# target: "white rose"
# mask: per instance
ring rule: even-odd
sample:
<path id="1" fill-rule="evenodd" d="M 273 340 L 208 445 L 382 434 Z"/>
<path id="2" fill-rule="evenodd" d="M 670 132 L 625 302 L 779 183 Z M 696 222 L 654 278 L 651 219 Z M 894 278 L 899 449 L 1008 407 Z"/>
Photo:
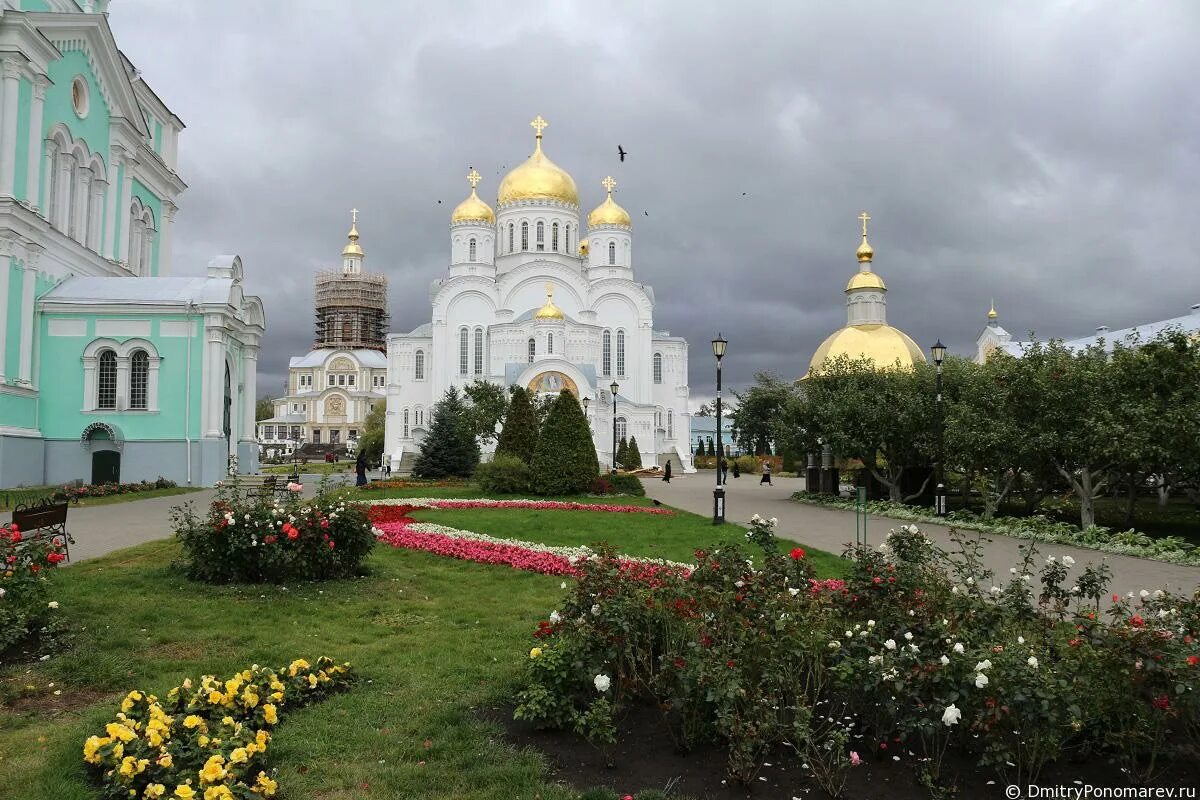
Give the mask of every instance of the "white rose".
<path id="1" fill-rule="evenodd" d="M 1023 636 L 1018 636 L 1017 639 L 1018 644 L 1024 644 L 1025 640 Z"/>
<path id="2" fill-rule="evenodd" d="M 834 650 L 838 650 L 841 646 L 840 641 L 836 640 L 831 640 L 827 645 L 829 649 Z"/>
<path id="3" fill-rule="evenodd" d="M 847 630 L 844 632 L 845 638 L 853 638 L 853 633 L 851 630 Z"/>
<path id="4" fill-rule="evenodd" d="M 960 643 L 955 643 L 952 648 L 955 653 L 960 654 L 964 653 L 964 646 Z"/>
<path id="5" fill-rule="evenodd" d="M 594 684 L 597 691 L 602 693 L 608 691 L 611 685 L 611 680 L 607 675 L 599 674 L 594 677 Z"/>
<path id="6" fill-rule="evenodd" d="M 1030 656 L 1026 663 L 1032 668 L 1037 670 L 1039 663 L 1037 658 L 1033 656 Z"/>
<path id="7" fill-rule="evenodd" d="M 913 638 L 913 634 L 910 632 L 905 632 L 904 637 L 907 641 L 911 641 Z"/>
<path id="8" fill-rule="evenodd" d="M 910 651 L 914 653 L 918 653 L 920 651 L 919 650 L 918 646 L 909 643 L 908 647 Z"/>
<path id="9" fill-rule="evenodd" d="M 867 626 L 870 627 L 874 627 L 876 623 L 873 619 L 867 621 Z"/>
<path id="10" fill-rule="evenodd" d="M 59 603 L 56 601 L 50 601 L 48 604 L 48 608 L 53 609 L 55 610 L 59 608 Z"/>
<path id="11" fill-rule="evenodd" d="M 599 616 L 601 612 L 601 608 L 600 608 L 599 604 L 594 604 L 591 608 L 591 612 L 593 616 Z"/>
<path id="12" fill-rule="evenodd" d="M 550 614 L 549 619 L 552 624 L 558 624 L 562 618 L 560 614 L 556 609 Z"/>
<path id="13" fill-rule="evenodd" d="M 778 524 L 778 519 L 774 517 L 773 517 L 769 520 L 771 527 L 776 527 Z"/>
<path id="14" fill-rule="evenodd" d="M 943 666 L 947 665 L 950 663 L 950 659 L 945 655 L 940 656 L 940 661 Z"/>
<path id="15" fill-rule="evenodd" d="M 955 704 L 952 704 L 945 709 L 942 719 L 943 723 L 948 727 L 958 723 L 962 716 L 961 710 L 957 708 Z"/>
<path id="16" fill-rule="evenodd" d="M 896 643 L 894 639 L 889 639 L 884 643 L 884 647 L 889 650 L 896 650 Z"/>
<path id="17" fill-rule="evenodd" d="M 987 675 L 980 673 L 975 676 L 975 684 L 977 688 L 983 688 L 987 686 L 989 682 Z"/>
<path id="18" fill-rule="evenodd" d="M 790 588 L 786 591 L 793 597 L 797 596 L 798 595 L 800 590 L 796 588 Z"/>
<path id="19" fill-rule="evenodd" d="M 1150 591 L 1144 589 L 1139 592 L 1139 596 L 1143 599 L 1147 599 L 1150 595 Z"/>
<path id="20" fill-rule="evenodd" d="M 992 664 L 989 659 L 984 659 L 986 660 L 981 661 L 976 664 L 975 669 L 977 672 L 992 668 Z"/>
<path id="21" fill-rule="evenodd" d="M 1054 555 L 1047 556 L 1046 563 L 1048 565 L 1053 565 L 1057 560 Z"/>
<path id="22" fill-rule="evenodd" d="M 1064 565 L 1069 567 L 1074 566 L 1075 562 L 1074 558 L 1068 555 L 1062 557 L 1062 561 Z"/>

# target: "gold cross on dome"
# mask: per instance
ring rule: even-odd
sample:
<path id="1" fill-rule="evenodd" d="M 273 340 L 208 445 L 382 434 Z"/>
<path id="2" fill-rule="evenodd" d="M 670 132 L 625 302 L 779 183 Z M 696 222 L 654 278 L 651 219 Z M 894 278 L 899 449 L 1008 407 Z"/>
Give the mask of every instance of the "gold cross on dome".
<path id="1" fill-rule="evenodd" d="M 859 216 L 858 219 L 860 219 L 862 223 L 862 234 L 864 238 L 867 236 L 867 224 L 871 217 L 867 212 L 863 211 Z"/>
<path id="2" fill-rule="evenodd" d="M 356 225 L 357 219 L 357 214 L 360 212 L 355 207 L 352 211 L 352 225 Z"/>
<path id="3" fill-rule="evenodd" d="M 472 187 L 474 189 L 483 177 L 472 167 L 467 177 L 468 181 Z"/>
<path id="4" fill-rule="evenodd" d="M 606 176 L 604 180 L 600 182 L 610 195 L 617 184 L 616 180 L 611 176 Z"/>
<path id="5" fill-rule="evenodd" d="M 553 291 L 554 287 L 553 283 L 547 281 L 546 286 L 547 300 L 548 302 L 552 300 Z"/>
<path id="6" fill-rule="evenodd" d="M 531 121 L 530 125 L 534 128 L 538 139 L 542 138 L 542 132 L 549 123 L 540 116 L 542 115 L 538 115 Z"/>

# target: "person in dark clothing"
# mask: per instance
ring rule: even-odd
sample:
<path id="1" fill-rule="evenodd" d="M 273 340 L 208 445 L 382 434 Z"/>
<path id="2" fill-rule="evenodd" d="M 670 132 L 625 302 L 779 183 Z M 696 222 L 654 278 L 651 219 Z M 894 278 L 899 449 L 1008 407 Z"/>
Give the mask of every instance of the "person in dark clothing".
<path id="1" fill-rule="evenodd" d="M 762 467 L 762 476 L 760 481 L 760 485 L 765 484 L 772 485 L 771 474 L 771 463 L 768 461 L 764 461 Z"/>
<path id="2" fill-rule="evenodd" d="M 672 464 L 669 458 L 665 465 L 664 474 L 662 480 L 665 482 L 669 483 L 671 479 L 672 475 Z"/>
<path id="3" fill-rule="evenodd" d="M 733 463 L 732 472 L 735 479 L 740 478 L 740 469 L 736 458 Z"/>
<path id="4" fill-rule="evenodd" d="M 365 454 L 360 453 L 357 458 L 355 463 L 356 481 L 356 486 L 365 486 L 367 482 L 366 474 L 367 470 L 367 462 Z"/>

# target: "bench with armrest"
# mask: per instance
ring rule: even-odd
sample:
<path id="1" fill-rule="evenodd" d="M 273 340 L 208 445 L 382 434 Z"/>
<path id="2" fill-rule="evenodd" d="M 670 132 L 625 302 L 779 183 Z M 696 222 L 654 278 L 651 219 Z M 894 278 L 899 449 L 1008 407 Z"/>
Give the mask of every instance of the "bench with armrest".
<path id="1" fill-rule="evenodd" d="M 52 501 L 47 499 L 38 503 L 18 505 L 12 513 L 11 524 L 19 529 L 24 541 L 31 542 L 47 539 L 60 542 L 68 561 L 70 559 L 69 545 L 76 543 L 67 529 L 68 502 L 64 501 Z"/>

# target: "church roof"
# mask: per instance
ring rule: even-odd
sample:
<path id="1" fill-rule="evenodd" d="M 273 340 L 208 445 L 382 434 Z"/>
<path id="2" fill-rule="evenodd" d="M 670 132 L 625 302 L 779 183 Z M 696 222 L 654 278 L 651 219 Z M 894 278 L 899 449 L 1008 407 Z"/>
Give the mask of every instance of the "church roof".
<path id="1" fill-rule="evenodd" d="M 431 336 L 432 328 L 432 323 L 424 323 L 406 334 L 402 334 L 402 336 L 413 337 L 427 337 Z"/>
<path id="2" fill-rule="evenodd" d="M 1189 314 L 1115 330 L 1098 330 L 1095 334 L 1063 341 L 1063 345 L 1072 350 L 1082 350 L 1099 343 L 1103 338 L 1105 350 L 1111 352 L 1116 343 L 1123 343 L 1131 337 L 1135 337 L 1143 343 L 1153 339 L 1161 333 L 1169 329 L 1178 329 L 1186 333 L 1200 334 L 1200 306 L 1194 306 Z M 1010 342 L 1002 346 L 1003 350 L 1017 356 L 1022 356 L 1029 342 Z"/>
<path id="3" fill-rule="evenodd" d="M 228 303 L 233 280 L 229 278 L 188 277 L 106 277 L 72 276 L 42 296 L 40 301 L 98 305 L 116 303 L 158 305 L 162 304 L 213 303 Z"/>
<path id="4" fill-rule="evenodd" d="M 386 355 L 378 351 L 367 349 L 360 349 L 342 350 L 334 348 L 313 349 L 303 356 L 292 357 L 289 362 L 289 368 L 298 368 L 322 366 L 332 354 L 340 352 L 351 356 L 358 361 L 362 367 L 379 369 L 386 368 Z"/>

